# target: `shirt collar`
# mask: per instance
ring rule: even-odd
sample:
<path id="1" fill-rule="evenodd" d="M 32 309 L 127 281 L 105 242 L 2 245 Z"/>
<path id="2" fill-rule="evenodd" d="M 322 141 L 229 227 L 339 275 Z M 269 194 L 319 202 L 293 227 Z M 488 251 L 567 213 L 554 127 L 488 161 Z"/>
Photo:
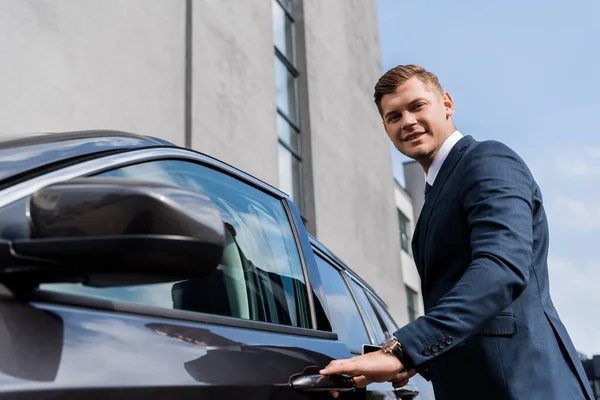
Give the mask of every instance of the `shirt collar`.
<path id="1" fill-rule="evenodd" d="M 445 160 L 452 149 L 456 144 L 463 136 L 459 131 L 454 131 L 444 142 L 440 148 L 431 165 L 428 172 L 425 175 L 426 182 L 433 186 L 436 178 Z"/>

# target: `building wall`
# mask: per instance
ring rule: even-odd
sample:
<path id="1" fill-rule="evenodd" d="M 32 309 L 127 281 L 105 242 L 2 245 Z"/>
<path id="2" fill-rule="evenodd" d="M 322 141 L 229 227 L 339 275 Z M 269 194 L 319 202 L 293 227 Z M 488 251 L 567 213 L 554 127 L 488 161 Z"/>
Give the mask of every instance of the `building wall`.
<path id="1" fill-rule="evenodd" d="M 411 197 L 412 201 L 414 221 L 418 221 L 418 218 L 424 203 L 425 177 L 422 167 L 415 161 L 408 161 L 403 164 L 405 181 L 406 185 L 406 190 Z"/>
<path id="2" fill-rule="evenodd" d="M 400 324 L 407 321 L 406 307 L 399 249 L 397 218 L 394 204 L 393 179 L 388 140 L 372 99 L 374 85 L 382 73 L 375 1 L 353 0 L 304 0 L 304 11 L 307 54 L 310 122 L 317 238 L 329 247 L 368 282 L 384 299 Z"/>
<path id="3" fill-rule="evenodd" d="M 95 129 L 116 129 L 161 137 L 183 145 L 184 105 L 184 54 L 185 0 L 121 0 L 117 1 L 91 0 L 81 1 L 69 0 L 37 1 L 3 0 L 0 7 L 0 134 L 10 134 Z"/>
<path id="4" fill-rule="evenodd" d="M 277 139 L 275 112 L 274 54 L 271 4 L 270 0 L 225 1 L 221 0 L 193 0 L 193 23 L 192 51 L 193 55 L 192 94 L 192 147 L 231 164 L 275 186 L 278 182 Z"/>
<path id="5" fill-rule="evenodd" d="M 0 5 L 0 134 L 97 129 L 114 129 L 161 137 L 180 145 L 188 145 L 242 169 L 273 185 L 277 185 L 278 171 L 272 18 L 270 0 L 84 0 L 3 0 Z M 392 172 L 388 142 L 372 99 L 374 84 L 382 73 L 375 0 L 304 0 L 302 20 L 305 30 L 303 37 L 306 58 L 303 71 L 308 87 L 307 103 L 310 153 L 314 203 L 309 218 L 315 221 L 311 231 L 378 291 L 400 324 L 407 320 Z"/>
<path id="6" fill-rule="evenodd" d="M 418 294 L 419 302 L 419 314 L 423 314 L 424 311 L 421 296 L 421 281 L 412 254 L 401 249 L 401 262 L 403 278 L 404 283 Z M 416 220 L 414 218 L 413 199 L 397 182 L 394 191 L 396 208 L 406 216 L 409 221 L 408 231 L 410 236 L 410 240 L 412 240 L 416 224 Z"/>

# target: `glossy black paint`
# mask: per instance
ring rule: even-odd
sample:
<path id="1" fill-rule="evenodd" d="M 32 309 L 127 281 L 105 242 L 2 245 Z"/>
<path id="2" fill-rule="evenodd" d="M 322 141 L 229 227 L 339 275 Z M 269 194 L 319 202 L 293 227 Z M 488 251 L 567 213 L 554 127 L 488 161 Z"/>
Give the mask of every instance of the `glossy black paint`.
<path id="1" fill-rule="evenodd" d="M 352 377 L 345 375 L 334 375 L 328 376 L 320 375 L 317 368 L 308 367 L 299 375 L 291 378 L 290 383 L 294 389 L 302 393 L 328 392 L 331 391 L 346 392 L 355 390 L 355 385 Z"/>
<path id="2" fill-rule="evenodd" d="M 326 365 L 332 359 L 352 357 L 345 345 L 336 340 L 336 334 L 303 329 L 168 309 L 158 309 L 130 304 L 122 307 L 106 299 L 87 298 L 79 303 L 67 298 L 61 305 L 56 292 L 46 297 L 36 292 L 26 303 L 3 297 L 0 284 L 0 315 L 30 315 L 24 318 L 12 318 L 0 328 L 0 355 L 10 354 L 10 362 L 0 363 L 0 397 L 9 399 L 68 398 L 104 399 L 139 398 L 251 398 L 330 399 L 329 393 L 301 394 L 291 386 L 291 378 Z M 74 139 L 61 153 L 61 142 L 55 142 L 53 137 L 45 138 L 46 144 L 34 139 L 26 145 L 12 147 L 21 150 L 13 167 L 17 171 L 3 181 L 0 171 L 0 186 L 86 159 L 122 152 L 170 144 L 151 138 L 115 133 L 116 141 L 110 142 L 111 132 Z M 327 303 L 311 245 L 298 210 L 281 192 L 223 163 L 200 160 L 258 187 L 285 202 L 295 227 L 301 255 L 309 282 L 319 329 L 332 330 L 326 315 Z M 343 393 L 341 398 L 358 398 L 396 399 L 398 395 L 385 384 L 374 384 L 370 389 Z M 27 235 L 27 230 L 20 226 L 17 218 L 2 234 L 19 238 Z M 104 150 L 95 151 L 93 142 L 98 140 Z M 31 322 L 36 318 L 45 324 L 41 329 Z M 29 164 L 27 152 L 38 155 Z M 12 207 L 17 211 L 24 209 L 20 201 Z M 0 161 L 4 150 L 11 146 L 0 145 Z M 192 158 L 198 157 L 194 151 L 185 151 Z M 328 252 L 325 247 L 313 240 L 318 246 Z M 28 355 L 23 349 L 34 349 Z M 123 145 L 111 146 L 120 140 Z M 30 146 L 40 146 L 33 152 Z M 81 146 L 73 143 L 82 139 Z"/>
<path id="3" fill-rule="evenodd" d="M 8 359 L 0 361 L 0 393 L 27 394 L 28 398 L 46 398 L 51 394 L 61 398 L 75 398 L 68 396 L 88 394 L 102 398 L 112 398 L 122 387 L 132 397 L 148 394 L 153 388 L 172 387 L 173 391 L 164 391 L 168 398 L 178 393 L 205 398 L 307 398 L 291 388 L 290 379 L 310 367 L 322 367 L 332 359 L 350 356 L 341 342 L 308 337 L 201 323 L 197 323 L 39 303 L 24 304 L 3 299 L 0 303 L 0 314 L 14 316 L 4 321 L 4 330 L 0 336 L 0 354 L 9 355 Z M 44 315 L 44 322 L 32 323 Z M 149 397 L 157 398 L 154 393 Z"/>
<path id="4" fill-rule="evenodd" d="M 33 135 L 25 135 L 12 139 L 0 141 L 0 186 L 6 185 L 12 181 L 25 178 L 21 175 L 33 172 L 40 168 L 64 163 L 73 159 L 80 159 L 86 156 L 158 146 L 175 146 L 166 141 L 125 132 L 105 130 L 70 132 Z"/>
<path id="5" fill-rule="evenodd" d="M 412 400 L 416 398 L 419 394 L 419 391 L 415 390 L 400 388 L 401 389 L 396 389 L 394 392 L 397 397 L 402 400 Z"/>

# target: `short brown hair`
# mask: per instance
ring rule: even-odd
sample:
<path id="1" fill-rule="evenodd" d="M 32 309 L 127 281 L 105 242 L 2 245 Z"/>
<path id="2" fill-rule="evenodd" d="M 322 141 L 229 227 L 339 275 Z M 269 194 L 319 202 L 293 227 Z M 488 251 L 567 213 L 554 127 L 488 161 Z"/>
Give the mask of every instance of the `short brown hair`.
<path id="1" fill-rule="evenodd" d="M 418 65 L 410 64 L 408 65 L 399 65 L 389 70 L 380 78 L 375 86 L 374 96 L 374 100 L 381 115 L 383 114 L 381 107 L 381 100 L 384 95 L 394 93 L 397 88 L 409 79 L 416 76 L 418 78 L 432 89 L 438 91 L 441 95 L 444 91 L 439 83 L 437 76 Z"/>

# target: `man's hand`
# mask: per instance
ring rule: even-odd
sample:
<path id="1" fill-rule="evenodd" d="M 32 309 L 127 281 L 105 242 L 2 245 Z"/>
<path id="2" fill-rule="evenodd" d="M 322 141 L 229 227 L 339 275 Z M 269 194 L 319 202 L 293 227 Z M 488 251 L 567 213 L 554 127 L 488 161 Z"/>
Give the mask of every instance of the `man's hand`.
<path id="1" fill-rule="evenodd" d="M 400 372 L 404 368 L 401 362 L 392 354 L 387 354 L 381 351 L 374 352 L 348 359 L 332 361 L 327 367 L 320 371 L 321 375 L 344 374 L 354 377 L 354 381 L 357 388 L 362 388 L 373 382 L 397 381 L 398 384 L 409 379 L 408 373 L 404 372 Z M 332 392 L 333 396 L 337 398 L 338 392 Z"/>
<path id="2" fill-rule="evenodd" d="M 417 370 L 413 369 L 407 372 L 405 371 L 399 372 L 391 381 L 394 388 L 400 388 L 408 384 L 410 378 L 411 378 L 416 375 L 416 371 Z"/>

